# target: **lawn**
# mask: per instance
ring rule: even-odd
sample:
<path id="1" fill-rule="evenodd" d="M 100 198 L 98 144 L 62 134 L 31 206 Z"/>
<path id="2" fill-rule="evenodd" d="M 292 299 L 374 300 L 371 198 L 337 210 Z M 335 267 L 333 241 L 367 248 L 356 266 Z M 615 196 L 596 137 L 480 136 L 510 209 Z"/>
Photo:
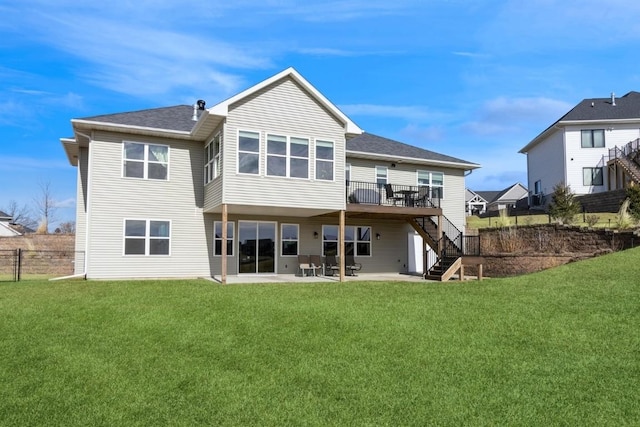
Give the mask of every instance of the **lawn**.
<path id="1" fill-rule="evenodd" d="M 265 285 L 221 285 L 204 281 L 77 281 L 55 282 L 36 281 L 0 284 L 0 426 L 55 425 L 73 426 L 200 425 L 532 425 L 637 425 L 640 415 L 637 393 L 640 385 L 640 248 L 515 278 L 451 283 L 368 282 Z"/>
<path id="2" fill-rule="evenodd" d="M 618 213 L 582 213 L 575 216 L 573 224 L 577 226 L 592 226 L 596 228 L 606 228 L 615 229 L 618 227 L 617 223 Z M 533 214 L 531 215 L 525 214 L 523 215 L 516 215 L 508 216 L 508 224 L 521 226 L 528 225 L 544 224 L 555 223 L 555 219 L 550 221 L 548 214 Z M 500 218 L 496 216 L 482 218 L 474 215 L 466 217 L 467 223 L 467 227 L 476 229 L 485 228 L 495 228 L 500 226 Z M 590 216 L 596 221 L 593 225 L 589 224 L 588 220 Z"/>

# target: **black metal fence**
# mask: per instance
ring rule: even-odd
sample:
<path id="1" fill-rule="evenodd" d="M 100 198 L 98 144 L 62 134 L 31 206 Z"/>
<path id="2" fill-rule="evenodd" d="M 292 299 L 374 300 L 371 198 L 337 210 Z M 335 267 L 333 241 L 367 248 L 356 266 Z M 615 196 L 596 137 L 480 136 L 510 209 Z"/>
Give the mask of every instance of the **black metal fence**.
<path id="1" fill-rule="evenodd" d="M 70 276 L 75 274 L 82 273 L 84 262 L 84 252 L 69 251 L 57 251 L 16 249 L 14 250 L 0 250 L 0 281 L 14 281 L 40 279 L 47 279 L 57 277 Z"/>

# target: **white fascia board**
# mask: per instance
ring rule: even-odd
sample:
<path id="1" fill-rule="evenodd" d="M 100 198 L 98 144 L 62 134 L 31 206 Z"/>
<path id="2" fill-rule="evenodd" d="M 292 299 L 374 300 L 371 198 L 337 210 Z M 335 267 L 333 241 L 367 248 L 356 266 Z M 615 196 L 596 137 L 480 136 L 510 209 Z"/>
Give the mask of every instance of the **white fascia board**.
<path id="1" fill-rule="evenodd" d="M 537 136 L 521 149 L 517 152 L 525 154 L 553 133 L 561 127 L 559 122 L 555 123 Z"/>
<path id="2" fill-rule="evenodd" d="M 425 165 L 446 167 L 458 169 L 469 170 L 480 168 L 481 164 L 469 163 L 463 163 L 437 160 L 425 159 L 409 157 L 395 156 L 363 152 L 359 152 L 347 150 L 346 153 L 346 158 L 350 157 L 377 160 L 382 160 L 387 162 L 402 163 L 407 163 Z"/>
<path id="3" fill-rule="evenodd" d="M 589 120 L 585 120 L 563 121 L 559 122 L 559 124 L 566 125 L 578 125 L 585 124 L 583 125 L 606 124 L 621 124 L 636 123 L 640 123 L 640 118 L 633 118 L 629 119 L 611 119 Z"/>
<path id="4" fill-rule="evenodd" d="M 191 137 L 191 132 L 157 128 L 138 126 L 119 124 L 105 122 L 76 119 L 71 119 L 72 125 L 78 125 L 82 128 L 88 128 L 100 130 L 125 132 L 149 134 L 162 136 L 167 135 L 178 138 L 187 139 Z"/>
<path id="5" fill-rule="evenodd" d="M 226 117 L 228 113 L 229 106 L 254 93 L 259 91 L 277 81 L 289 76 L 302 86 L 319 102 L 326 108 L 345 123 L 345 129 L 346 133 L 355 135 L 362 134 L 363 130 L 359 127 L 340 110 L 323 95 L 291 66 L 281 72 L 217 104 L 208 109 L 210 114 Z"/>
<path id="6" fill-rule="evenodd" d="M 78 166 L 79 143 L 75 139 L 71 138 L 61 138 L 60 140 L 62 144 L 66 154 L 69 162 L 72 166 Z"/>

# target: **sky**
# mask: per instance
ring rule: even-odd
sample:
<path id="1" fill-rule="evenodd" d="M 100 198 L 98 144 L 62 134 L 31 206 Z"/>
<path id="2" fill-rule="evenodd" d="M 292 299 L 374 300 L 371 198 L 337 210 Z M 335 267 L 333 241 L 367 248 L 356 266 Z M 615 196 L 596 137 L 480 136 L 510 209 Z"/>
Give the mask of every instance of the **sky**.
<path id="1" fill-rule="evenodd" d="M 474 190 L 501 190 L 517 182 L 526 185 L 526 156 L 517 151 L 584 98 L 618 96 L 640 89 L 640 69 L 637 65 L 640 42 L 640 2 L 623 0 L 532 0 L 528 1 L 464 0 L 276 0 L 138 1 L 0 0 L 0 210 L 12 203 L 31 206 L 47 183 L 58 207 L 57 222 L 75 220 L 76 171 L 67 161 L 59 138 L 72 136 L 70 119 L 182 104 L 192 105 L 199 98 L 211 106 L 291 66 L 365 131 L 482 165 L 467 177 L 466 186 Z"/>

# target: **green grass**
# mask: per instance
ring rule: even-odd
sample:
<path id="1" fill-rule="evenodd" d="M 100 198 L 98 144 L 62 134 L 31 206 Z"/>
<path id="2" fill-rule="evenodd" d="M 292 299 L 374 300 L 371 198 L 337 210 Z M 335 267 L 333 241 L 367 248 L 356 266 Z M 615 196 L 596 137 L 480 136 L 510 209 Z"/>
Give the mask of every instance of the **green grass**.
<path id="1" fill-rule="evenodd" d="M 597 228 L 609 228 L 613 229 L 617 228 L 617 213 L 599 213 L 593 214 L 587 213 L 583 216 L 582 214 L 576 215 L 574 225 L 586 227 L 589 224 L 585 221 L 590 214 L 597 216 L 598 220 L 594 227 Z M 467 216 L 467 227 L 476 229 L 485 228 L 495 228 L 499 226 L 499 218 L 494 216 L 481 218 L 477 216 Z M 517 215 L 517 225 L 520 226 L 542 224 L 550 224 L 548 214 L 536 214 L 534 215 Z M 511 225 L 516 225 L 516 216 L 508 216 Z M 556 223 L 553 219 L 551 223 Z"/>
<path id="2" fill-rule="evenodd" d="M 459 283 L 373 282 L 225 286 L 203 281 L 99 281 L 25 282 L 0 284 L 0 426 L 54 425 L 74 426 L 199 425 L 532 425 L 637 425 L 640 415 L 637 393 L 640 386 L 640 249 L 634 249 L 521 277 Z"/>

